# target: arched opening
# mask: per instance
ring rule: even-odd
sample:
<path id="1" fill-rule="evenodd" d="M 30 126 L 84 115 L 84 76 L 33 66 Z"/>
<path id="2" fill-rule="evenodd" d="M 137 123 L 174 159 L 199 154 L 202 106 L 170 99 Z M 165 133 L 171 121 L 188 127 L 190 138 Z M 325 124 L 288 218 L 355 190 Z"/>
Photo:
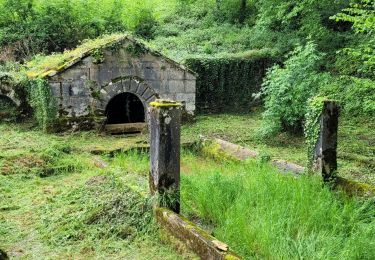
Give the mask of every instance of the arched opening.
<path id="1" fill-rule="evenodd" d="M 144 106 L 142 102 L 136 95 L 131 93 L 126 92 L 117 95 L 112 98 L 107 105 L 106 110 L 107 124 L 119 124 L 138 123 L 145 122 L 145 110 Z"/>

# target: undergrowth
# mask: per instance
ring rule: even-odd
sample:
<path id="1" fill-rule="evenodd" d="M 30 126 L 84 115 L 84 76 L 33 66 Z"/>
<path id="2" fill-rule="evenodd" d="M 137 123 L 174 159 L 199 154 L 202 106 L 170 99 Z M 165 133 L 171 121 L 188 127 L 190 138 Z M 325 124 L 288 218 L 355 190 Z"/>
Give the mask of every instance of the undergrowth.
<path id="1" fill-rule="evenodd" d="M 54 198 L 54 203 L 49 203 L 41 207 L 40 212 L 42 216 L 42 222 L 39 229 L 44 239 L 54 246 L 63 246 L 69 244 L 78 243 L 83 240 L 109 239 L 114 240 L 118 239 L 124 240 L 128 243 L 147 234 L 155 231 L 155 227 L 152 220 L 152 209 L 148 199 L 133 191 L 122 182 L 112 176 L 103 176 L 94 176 L 84 184 L 74 189 L 66 191 Z"/>
<path id="2" fill-rule="evenodd" d="M 226 242 L 246 259 L 260 258 L 271 259 L 373 259 L 375 255 L 375 210 L 374 201 L 360 201 L 348 198 L 341 194 L 332 193 L 327 187 L 322 186 L 320 179 L 304 177 L 298 178 L 278 174 L 276 170 L 267 165 L 252 161 L 248 161 L 243 164 L 233 163 L 224 163 L 217 165 L 210 163 L 203 164 L 192 155 L 188 155 L 185 159 L 190 166 L 190 170 L 182 175 L 182 211 L 191 217 L 200 218 L 204 221 L 214 226 L 213 234 L 219 239 Z"/>

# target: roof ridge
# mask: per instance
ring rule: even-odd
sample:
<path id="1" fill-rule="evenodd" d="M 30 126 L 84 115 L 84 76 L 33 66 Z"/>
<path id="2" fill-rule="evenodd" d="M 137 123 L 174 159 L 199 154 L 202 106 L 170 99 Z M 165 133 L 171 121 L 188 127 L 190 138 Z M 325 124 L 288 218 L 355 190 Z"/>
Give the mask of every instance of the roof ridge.
<path id="1" fill-rule="evenodd" d="M 190 73 L 194 75 L 198 75 L 196 73 L 183 65 L 174 60 L 171 59 L 165 55 L 160 52 L 153 49 L 148 46 L 142 41 L 137 39 L 129 34 L 126 33 L 122 34 L 111 34 L 106 37 L 118 37 L 111 40 L 107 42 L 100 43 L 97 45 L 91 46 L 86 49 L 84 49 L 76 54 L 74 52 L 78 50 L 84 46 L 85 42 L 73 49 L 67 52 L 49 55 L 44 57 L 47 59 L 49 57 L 57 57 L 59 55 L 67 55 L 67 57 L 61 57 L 62 61 L 58 61 L 52 66 L 47 66 L 43 68 L 42 64 L 40 70 L 35 70 L 31 67 L 26 73 L 28 77 L 32 79 L 39 78 L 52 77 L 59 73 L 68 69 L 85 58 L 91 55 L 94 50 L 99 49 L 104 49 L 109 47 L 117 43 L 120 43 L 126 40 L 130 41 L 134 44 L 141 45 L 143 49 L 155 56 L 161 57 L 168 62 L 173 64 L 181 69 Z M 104 36 L 92 40 L 93 42 L 103 40 L 106 38 Z M 71 53 L 70 57 L 68 53 Z M 34 66 L 38 68 L 38 65 Z"/>

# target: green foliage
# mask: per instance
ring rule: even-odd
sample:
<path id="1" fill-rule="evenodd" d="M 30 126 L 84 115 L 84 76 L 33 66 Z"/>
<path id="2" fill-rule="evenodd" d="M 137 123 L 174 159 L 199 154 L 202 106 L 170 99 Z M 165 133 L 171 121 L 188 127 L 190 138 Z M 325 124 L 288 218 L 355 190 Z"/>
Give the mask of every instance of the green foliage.
<path id="1" fill-rule="evenodd" d="M 262 130 L 262 135 L 266 136 L 286 130 L 297 133 L 302 131 L 302 127 L 307 108 L 307 100 L 318 92 L 320 84 L 326 80 L 326 75 L 318 73 L 319 65 L 322 58 L 322 54 L 317 52 L 315 43 L 309 42 L 305 47 L 297 46 L 295 50 L 289 54 L 288 58 L 285 62 L 283 67 L 276 65 L 268 71 L 263 85 L 262 94 L 264 97 L 266 110 L 263 115 L 265 120 L 265 124 Z"/>
<path id="2" fill-rule="evenodd" d="M 157 24 L 157 22 L 151 10 L 147 9 L 141 9 L 139 15 L 139 17 L 137 17 L 136 23 L 134 26 L 134 33 L 137 35 L 142 37 L 146 39 L 152 39 L 154 36 L 155 27 Z"/>
<path id="3" fill-rule="evenodd" d="M 46 131 L 48 127 L 52 123 L 53 123 L 56 118 L 57 114 L 57 109 L 56 102 L 52 96 L 51 89 L 47 81 L 43 79 L 37 79 L 30 82 L 29 91 L 29 102 L 33 109 L 35 118 L 41 128 Z"/>
<path id="4" fill-rule="evenodd" d="M 100 1 L 100 3 L 91 0 L 85 1 L 62 0 L 56 1 L 39 0 L 35 1 L 27 0 L 5 0 L 0 3 L 0 46 L 8 46 L 12 51 L 14 56 L 19 59 L 28 58 L 40 52 L 48 52 L 46 53 L 61 51 L 74 47 L 81 41 L 88 38 L 96 38 L 102 34 L 117 31 L 124 31 L 125 27 L 121 19 L 121 13 L 124 8 L 123 1 Z"/>
<path id="5" fill-rule="evenodd" d="M 349 7 L 344 9 L 336 15 L 331 18 L 339 21 L 347 21 L 352 23 L 354 28 L 356 32 L 365 33 L 375 33 L 375 3 L 371 0 L 359 0 L 351 3 Z"/>
<path id="6" fill-rule="evenodd" d="M 313 158 L 315 149 L 318 139 L 320 131 L 320 120 L 324 105 L 324 101 L 328 99 L 325 97 L 316 96 L 309 99 L 308 104 L 307 111 L 305 117 L 304 133 L 306 138 L 308 157 L 307 156 L 308 162 L 307 166 L 309 171 L 312 169 L 313 163 Z"/>
<path id="7" fill-rule="evenodd" d="M 331 99 L 337 100 L 342 108 L 345 114 L 351 117 L 357 117 L 359 116 L 372 118 L 375 114 L 375 81 L 368 79 L 363 79 L 355 77 L 342 76 L 337 78 L 332 77 L 327 84 L 322 85 L 320 89 L 320 95 L 323 95 Z"/>
<path id="8" fill-rule="evenodd" d="M 287 53 L 297 44 L 305 44 L 310 36 L 316 42 L 318 49 L 327 52 L 331 52 L 343 45 L 344 35 L 341 31 L 345 31 L 346 28 L 341 29 L 340 25 L 329 20 L 329 17 L 335 14 L 343 8 L 347 6 L 348 0 L 340 0 L 332 2 L 331 0 L 306 0 L 298 1 L 282 0 L 276 2 L 272 0 L 266 0 L 264 1 L 256 1 L 255 4 L 258 14 L 252 33 L 254 47 L 263 46 L 279 49 L 283 53 Z"/>
<path id="9" fill-rule="evenodd" d="M 341 61 L 344 65 L 340 68 L 343 68 L 345 72 L 345 66 L 353 67 L 353 61 L 355 61 L 355 67 L 351 70 L 360 76 L 375 79 L 375 39 L 374 41 L 375 33 L 375 2 L 370 0 L 362 0 L 351 3 L 350 7 L 343 10 L 331 18 L 337 21 L 351 22 L 354 29 L 362 39 L 353 46 L 346 48 L 341 51 L 344 55 L 344 58 L 349 59 L 349 62 Z M 344 73 L 352 76 L 354 73 Z"/>
<path id="10" fill-rule="evenodd" d="M 348 259 L 359 258 L 372 259 L 375 255 L 375 249 L 371 246 L 375 238 L 374 214 L 375 210 L 373 200 L 363 201 L 347 198 L 343 195 L 333 193 L 326 187 L 322 186 L 321 180 L 317 178 L 304 176 L 297 179 L 292 176 L 283 176 L 267 165 L 251 161 L 243 163 L 230 163 L 214 164 L 208 160 L 202 162 L 191 155 L 185 157 L 190 168 L 189 172 L 182 171 L 182 212 L 191 217 L 200 218 L 203 223 L 209 223 L 213 225 L 213 234 L 220 240 L 225 242 L 245 259 L 289 259 L 302 258 L 309 259 L 313 258 L 324 259 L 331 258 Z"/>
<path id="11" fill-rule="evenodd" d="M 93 63 L 95 64 L 99 64 L 104 62 L 104 53 L 102 49 L 94 49 L 91 53 L 91 54 L 93 58 Z"/>
<path id="12" fill-rule="evenodd" d="M 246 54 L 235 56 L 230 56 L 218 58 L 189 58 L 184 62 L 189 68 L 198 73 L 196 105 L 199 112 L 235 111 L 247 110 L 255 104 L 252 100 L 252 94 L 259 92 L 263 77 L 267 68 L 273 64 L 275 60 L 266 49 Z"/>

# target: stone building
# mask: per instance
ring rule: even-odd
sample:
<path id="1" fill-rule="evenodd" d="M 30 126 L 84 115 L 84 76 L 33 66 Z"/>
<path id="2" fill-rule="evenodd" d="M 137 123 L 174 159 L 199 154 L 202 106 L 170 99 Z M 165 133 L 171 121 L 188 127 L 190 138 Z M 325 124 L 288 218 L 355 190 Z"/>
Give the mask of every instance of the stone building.
<path id="1" fill-rule="evenodd" d="M 49 83 L 53 97 L 56 101 L 59 123 L 69 127 L 76 126 L 113 125 L 120 124 L 147 123 L 148 118 L 147 111 L 150 102 L 158 98 L 175 100 L 181 102 L 185 109 L 185 116 L 193 116 L 195 111 L 196 81 L 196 74 L 180 64 L 147 47 L 142 43 L 127 35 L 116 35 L 108 36 L 86 43 L 74 50 L 63 54 L 61 60 L 51 65 L 36 64 L 28 73 L 29 78 L 45 78 Z"/>

